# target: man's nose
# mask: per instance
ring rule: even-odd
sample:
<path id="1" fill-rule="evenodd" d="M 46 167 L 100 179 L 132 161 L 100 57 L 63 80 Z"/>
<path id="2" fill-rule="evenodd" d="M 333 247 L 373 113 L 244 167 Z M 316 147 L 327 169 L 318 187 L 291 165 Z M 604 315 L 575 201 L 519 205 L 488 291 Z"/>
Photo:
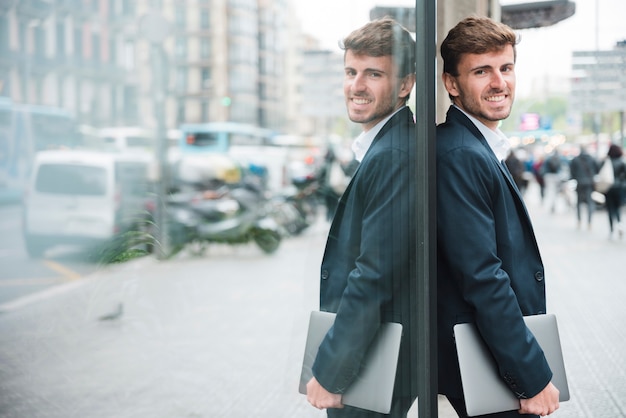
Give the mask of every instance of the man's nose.
<path id="1" fill-rule="evenodd" d="M 505 88 L 507 83 L 505 78 L 503 74 L 499 71 L 494 71 L 491 78 L 491 87 L 495 88 L 499 88 L 501 89 Z"/>
<path id="2" fill-rule="evenodd" d="M 365 89 L 365 76 L 362 74 L 357 74 L 353 79 L 352 85 L 352 89 L 356 91 L 361 91 Z"/>

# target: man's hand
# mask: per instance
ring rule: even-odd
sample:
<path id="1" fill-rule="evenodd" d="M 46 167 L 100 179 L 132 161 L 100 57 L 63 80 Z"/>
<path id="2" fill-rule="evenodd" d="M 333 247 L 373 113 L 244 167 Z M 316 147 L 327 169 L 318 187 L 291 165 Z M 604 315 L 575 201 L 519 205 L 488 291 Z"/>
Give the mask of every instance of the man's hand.
<path id="1" fill-rule="evenodd" d="M 319 383 L 314 376 L 307 384 L 307 399 L 311 405 L 319 409 L 334 408 L 343 408 L 343 404 L 341 403 L 342 395 L 329 392 L 319 384 Z"/>
<path id="2" fill-rule="evenodd" d="M 556 411 L 559 407 L 559 390 L 550 382 L 542 391 L 532 398 L 520 400 L 520 405 L 519 414 L 533 414 L 541 416 L 546 416 Z"/>

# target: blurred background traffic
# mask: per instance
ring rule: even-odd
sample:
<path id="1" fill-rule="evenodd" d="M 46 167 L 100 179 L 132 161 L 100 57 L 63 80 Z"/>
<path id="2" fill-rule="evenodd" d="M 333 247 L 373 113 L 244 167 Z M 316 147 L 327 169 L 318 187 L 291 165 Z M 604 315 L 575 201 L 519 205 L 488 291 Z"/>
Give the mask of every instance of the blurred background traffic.
<path id="1" fill-rule="evenodd" d="M 391 14 L 409 28 L 415 27 L 414 2 L 368 1 L 352 8 L 337 4 L 337 13 L 290 0 L 196 0 L 192 1 L 60 0 L 5 0 L 0 3 L 0 198 L 5 204 L 18 205 L 23 245 L 30 257 L 41 258 L 58 245 L 75 245 L 102 262 L 151 253 L 163 259 L 192 244 L 199 252 L 210 243 L 255 243 L 266 253 L 276 252 L 282 240 L 302 232 L 319 219 L 329 220 L 337 200 L 354 169 L 350 144 L 359 129 L 346 118 L 342 88 L 342 50 L 326 40 L 340 38 L 367 19 Z M 547 75 L 530 83 L 522 70 L 517 74 L 521 90 L 512 114 L 501 127 L 512 141 L 514 157 L 521 161 L 523 182 L 541 181 L 540 164 L 555 151 L 565 162 L 559 189 L 564 196 L 576 188 L 566 169 L 570 160 L 579 153 L 582 144 L 598 162 L 604 158 L 611 143 L 623 145 L 626 80 L 626 34 L 608 39 L 611 10 L 624 6 L 614 0 L 517 2 L 489 0 L 437 1 L 438 38 L 461 17 L 471 13 L 489 14 L 521 31 L 520 67 L 530 64 L 523 40 L 557 29 L 592 9 L 594 22 L 577 28 L 595 40 L 595 47 L 569 51 L 567 44 L 555 46 L 570 52 L 570 76 L 557 78 Z M 449 102 L 440 87 L 433 102 L 440 122 Z M 324 25 L 325 13 L 336 26 Z"/>

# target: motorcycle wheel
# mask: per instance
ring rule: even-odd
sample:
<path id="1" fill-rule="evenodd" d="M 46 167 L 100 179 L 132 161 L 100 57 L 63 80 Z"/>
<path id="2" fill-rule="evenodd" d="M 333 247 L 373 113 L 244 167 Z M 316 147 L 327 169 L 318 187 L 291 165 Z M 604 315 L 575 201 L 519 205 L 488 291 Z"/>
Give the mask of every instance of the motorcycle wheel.
<path id="1" fill-rule="evenodd" d="M 280 235 L 277 231 L 269 230 L 264 230 L 260 229 L 255 232 L 253 238 L 255 242 L 262 251 L 267 254 L 271 254 L 275 252 L 278 248 L 282 239 Z"/>

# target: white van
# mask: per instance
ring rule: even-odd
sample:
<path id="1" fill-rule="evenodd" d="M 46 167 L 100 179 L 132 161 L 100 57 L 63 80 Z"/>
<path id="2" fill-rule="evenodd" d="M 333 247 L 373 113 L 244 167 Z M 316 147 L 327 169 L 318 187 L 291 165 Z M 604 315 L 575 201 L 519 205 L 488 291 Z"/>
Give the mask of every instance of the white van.
<path id="1" fill-rule="evenodd" d="M 141 223 L 149 188 L 148 173 L 149 159 L 134 155 L 93 151 L 65 150 L 50 150 L 38 152 L 35 157 L 30 183 L 25 194 L 23 210 L 23 232 L 26 249 L 30 257 L 41 257 L 48 248 L 62 244 L 81 245 L 85 249 L 111 242 L 122 233 L 134 229 Z"/>

